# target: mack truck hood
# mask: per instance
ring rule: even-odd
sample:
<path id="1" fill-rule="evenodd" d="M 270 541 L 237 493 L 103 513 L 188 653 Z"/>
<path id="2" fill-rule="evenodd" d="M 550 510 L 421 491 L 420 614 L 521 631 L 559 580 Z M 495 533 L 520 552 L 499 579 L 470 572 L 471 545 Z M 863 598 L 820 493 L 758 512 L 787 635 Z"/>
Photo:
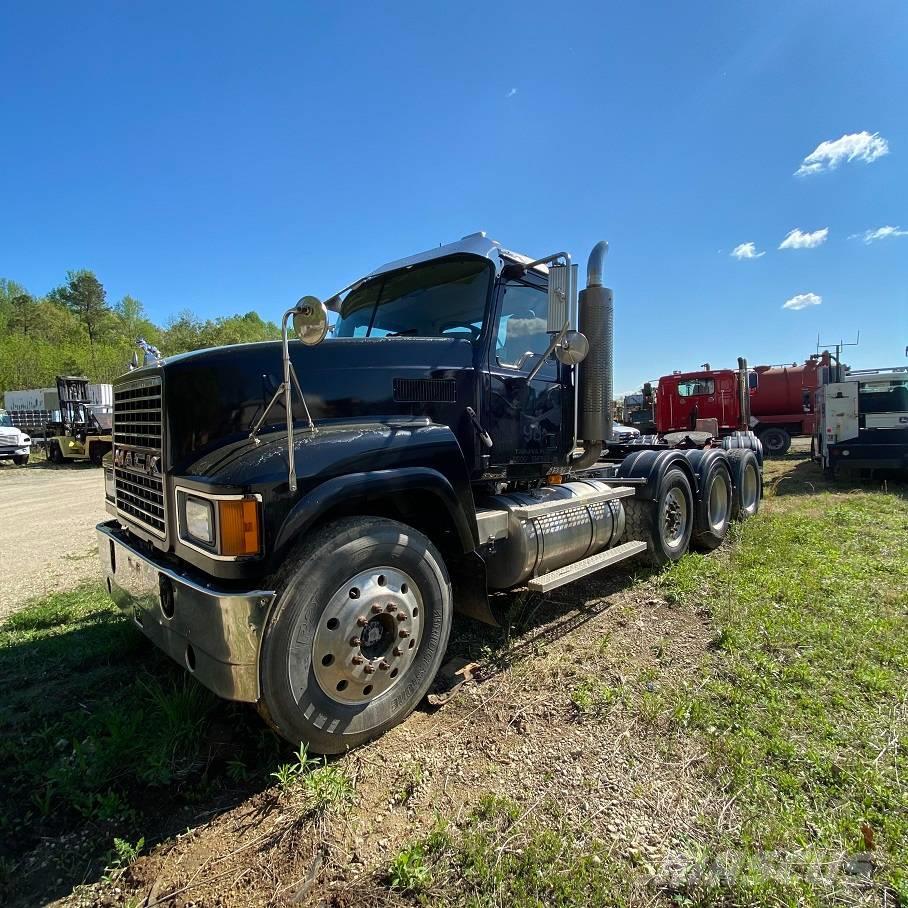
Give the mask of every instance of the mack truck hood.
<path id="1" fill-rule="evenodd" d="M 290 341 L 291 359 L 314 422 L 406 416 L 422 416 L 453 427 L 466 406 L 474 405 L 474 347 L 467 339 L 390 337 L 382 338 L 330 339 L 315 347 L 306 347 L 297 341 Z M 165 464 L 177 472 L 184 472 L 202 456 L 218 448 L 244 440 L 283 380 L 280 341 L 208 349 L 167 359 L 161 366 L 147 367 L 122 377 L 121 382 L 161 373 L 166 426 Z M 282 396 L 272 407 L 261 430 L 262 434 L 286 426 Z M 305 411 L 297 393 L 293 393 L 293 414 L 299 428 L 306 425 Z"/>

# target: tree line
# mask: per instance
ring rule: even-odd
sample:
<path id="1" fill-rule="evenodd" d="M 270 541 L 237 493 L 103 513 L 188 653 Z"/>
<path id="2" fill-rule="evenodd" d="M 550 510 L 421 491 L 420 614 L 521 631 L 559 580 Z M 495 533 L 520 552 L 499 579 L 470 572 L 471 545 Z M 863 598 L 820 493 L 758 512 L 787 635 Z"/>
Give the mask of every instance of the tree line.
<path id="1" fill-rule="evenodd" d="M 68 271 L 65 282 L 42 296 L 34 296 L 16 281 L 0 278 L 0 391 L 53 386 L 57 375 L 85 375 L 91 382 L 109 382 L 124 372 L 133 355 L 137 338 L 142 338 L 167 355 L 213 346 L 280 338 L 280 329 L 275 323 L 263 320 L 255 311 L 202 321 L 187 309 L 171 317 L 162 328 L 149 319 L 140 300 L 128 295 L 112 305 L 108 302 L 105 288 L 92 271 Z"/>

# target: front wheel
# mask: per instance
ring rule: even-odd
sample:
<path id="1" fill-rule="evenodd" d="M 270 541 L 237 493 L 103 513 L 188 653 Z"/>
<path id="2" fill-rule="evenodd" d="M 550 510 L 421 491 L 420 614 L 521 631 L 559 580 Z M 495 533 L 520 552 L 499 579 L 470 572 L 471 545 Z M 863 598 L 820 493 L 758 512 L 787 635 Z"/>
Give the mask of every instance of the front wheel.
<path id="1" fill-rule="evenodd" d="M 324 526 L 290 555 L 275 581 L 279 599 L 266 629 L 262 647 L 260 711 L 279 733 L 292 743 L 306 742 L 315 753 L 339 753 L 370 740 L 402 721 L 422 699 L 437 673 L 448 642 L 453 609 L 450 579 L 439 551 L 422 533 L 401 523 L 381 518 L 345 518 Z"/>
<path id="2" fill-rule="evenodd" d="M 770 428 L 760 433 L 759 438 L 765 451 L 768 456 L 784 456 L 790 449 L 792 440 L 790 435 L 786 430 L 779 428 Z"/>
<path id="3" fill-rule="evenodd" d="M 14 455 L 13 460 L 14 464 L 20 466 L 25 466 L 29 461 L 29 454 L 22 455 Z"/>
<path id="4" fill-rule="evenodd" d="M 49 443 L 48 448 L 48 457 L 49 461 L 55 464 L 62 464 L 65 459 L 58 443 L 54 441 Z"/>
<path id="5" fill-rule="evenodd" d="M 694 523 L 694 503 L 690 483 L 686 475 L 680 468 L 670 468 L 662 478 L 655 501 L 638 498 L 625 499 L 627 539 L 647 542 L 647 551 L 642 557 L 655 568 L 678 561 L 688 550 Z"/>

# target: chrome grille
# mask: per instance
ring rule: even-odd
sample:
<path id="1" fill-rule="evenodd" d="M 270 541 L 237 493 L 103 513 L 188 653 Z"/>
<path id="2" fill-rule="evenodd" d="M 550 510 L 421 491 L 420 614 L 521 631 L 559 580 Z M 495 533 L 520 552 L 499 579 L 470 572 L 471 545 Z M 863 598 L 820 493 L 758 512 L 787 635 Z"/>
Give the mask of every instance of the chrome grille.
<path id="1" fill-rule="evenodd" d="M 166 507 L 162 460 L 163 444 L 163 418 L 161 377 L 156 376 L 125 382 L 116 386 L 114 392 L 113 435 L 115 491 L 115 501 L 118 512 L 163 538 L 166 534 Z"/>

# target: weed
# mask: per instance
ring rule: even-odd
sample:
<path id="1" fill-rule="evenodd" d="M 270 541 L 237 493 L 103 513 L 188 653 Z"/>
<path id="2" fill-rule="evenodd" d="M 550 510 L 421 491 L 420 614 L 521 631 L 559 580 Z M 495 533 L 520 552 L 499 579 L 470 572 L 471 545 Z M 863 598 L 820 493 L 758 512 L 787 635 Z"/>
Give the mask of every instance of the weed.
<path id="1" fill-rule="evenodd" d="M 431 872 L 425 861 L 425 851 L 423 847 L 417 844 L 409 847 L 398 853 L 392 861 L 389 873 L 389 881 L 392 888 L 406 892 L 415 893 L 423 891 L 431 884 L 432 878 Z"/>
<path id="2" fill-rule="evenodd" d="M 571 693 L 570 698 L 572 703 L 579 715 L 587 717 L 599 717 L 607 713 L 610 708 L 619 698 L 620 689 L 608 684 L 597 677 L 590 677 L 583 680 Z"/>
<path id="3" fill-rule="evenodd" d="M 310 809 L 316 812 L 320 812 L 330 809 L 337 809 L 353 801 L 354 789 L 351 781 L 345 772 L 339 767 L 335 765 L 329 765 L 326 760 L 323 765 L 304 774 L 301 778 L 302 788 L 306 795 Z"/>
<path id="4" fill-rule="evenodd" d="M 111 855 L 112 860 L 105 870 L 101 880 L 107 883 L 112 883 L 121 877 L 126 868 L 136 861 L 140 855 L 145 845 L 145 840 L 143 836 L 133 845 L 126 840 L 116 837 L 113 840 L 114 849 Z"/>
<path id="5" fill-rule="evenodd" d="M 304 792 L 309 808 L 315 812 L 337 808 L 353 800 L 354 789 L 351 781 L 341 768 L 333 764 L 329 765 L 325 757 L 321 761 L 309 757 L 306 745 L 302 743 L 295 755 L 296 761 L 280 765 L 276 771 L 271 774 L 277 781 L 283 791 L 288 792 L 298 788 Z"/>

